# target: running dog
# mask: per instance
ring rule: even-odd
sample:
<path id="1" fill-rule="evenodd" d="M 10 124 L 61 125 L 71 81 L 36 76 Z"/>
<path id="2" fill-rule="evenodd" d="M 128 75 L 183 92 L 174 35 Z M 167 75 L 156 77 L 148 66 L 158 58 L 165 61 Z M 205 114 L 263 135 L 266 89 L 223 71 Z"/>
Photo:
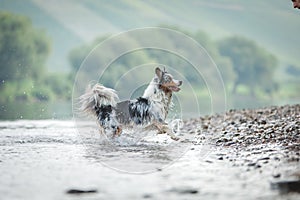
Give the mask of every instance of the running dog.
<path id="1" fill-rule="evenodd" d="M 133 125 L 142 125 L 147 130 L 156 130 L 160 133 L 167 133 L 173 140 L 178 140 L 169 128 L 167 123 L 165 121 L 168 114 L 169 108 L 172 101 L 172 93 L 180 91 L 180 86 L 182 85 L 182 81 L 176 80 L 168 72 L 157 67 L 155 73 L 154 77 L 144 92 L 143 96 L 132 100 L 128 100 L 119 102 L 118 97 L 115 90 L 105 87 L 100 84 L 90 85 L 87 90 L 86 93 L 79 97 L 80 106 L 80 111 L 95 116 L 100 127 L 100 132 L 104 133 L 107 131 L 112 131 L 113 137 L 118 136 L 122 133 L 122 127 Z"/>

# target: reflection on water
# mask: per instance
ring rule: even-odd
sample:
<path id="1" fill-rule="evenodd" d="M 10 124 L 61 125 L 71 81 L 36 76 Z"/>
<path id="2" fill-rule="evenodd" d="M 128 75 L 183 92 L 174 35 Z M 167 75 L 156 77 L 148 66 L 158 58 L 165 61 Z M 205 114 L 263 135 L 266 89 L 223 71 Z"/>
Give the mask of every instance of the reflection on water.
<path id="1" fill-rule="evenodd" d="M 0 106 L 0 120 L 42 119 L 71 119 L 73 115 L 72 110 L 72 101 L 56 101 L 54 102 L 30 102 L 32 103 L 17 102 L 4 104 Z M 227 98 L 227 109 L 231 109 L 256 108 L 269 106 L 290 104 L 294 104 L 299 102 L 299 98 L 282 100 L 267 99 L 263 100 L 252 97 L 239 95 L 234 97 L 229 95 Z M 199 103 L 200 115 L 206 115 L 216 113 L 224 112 L 225 107 L 219 110 L 215 108 L 213 111 L 210 104 L 209 106 L 210 99 L 205 99 L 207 100 L 200 99 L 198 103 Z M 193 107 L 189 110 L 182 110 L 182 117 L 186 118 L 199 117 L 199 111 L 196 111 Z M 174 114 L 171 109 L 170 116 Z M 180 102 L 183 104 L 189 102 Z"/>
<path id="2" fill-rule="evenodd" d="M 5 120 L 12 119 L 10 120 L 21 119 L 70 119 L 72 115 L 72 113 L 71 102 L 62 102 L 59 101 L 55 102 L 32 102 L 28 103 L 20 102 L 8 103 L 0 106 L 0 119 Z"/>

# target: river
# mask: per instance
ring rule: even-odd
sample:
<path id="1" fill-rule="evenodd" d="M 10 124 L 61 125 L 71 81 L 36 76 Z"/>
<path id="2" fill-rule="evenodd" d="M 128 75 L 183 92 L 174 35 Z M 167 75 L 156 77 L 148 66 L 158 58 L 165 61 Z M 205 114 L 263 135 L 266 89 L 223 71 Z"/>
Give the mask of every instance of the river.
<path id="1" fill-rule="evenodd" d="M 99 134 L 88 131 L 86 136 L 78 127 L 74 121 L 44 120 L 23 120 L 19 121 L 0 121 L 0 192 L 2 200 L 11 200 L 18 199 L 27 200 L 41 199 L 45 200 L 62 199 L 193 199 L 298 199 L 300 194 L 294 193 L 283 196 L 278 190 L 272 188 L 271 184 L 275 179 L 270 174 L 274 172 L 266 170 L 256 170 L 221 159 L 219 155 L 229 155 L 231 151 L 211 145 L 208 141 L 209 137 L 199 134 L 195 137 L 192 130 L 179 134 L 180 140 L 176 142 L 171 140 L 167 136 L 150 133 L 146 135 L 135 134 L 142 137 L 137 140 L 129 134 L 124 136 L 120 139 L 111 141 L 100 138 Z M 286 169 L 285 165 L 277 165 Z"/>

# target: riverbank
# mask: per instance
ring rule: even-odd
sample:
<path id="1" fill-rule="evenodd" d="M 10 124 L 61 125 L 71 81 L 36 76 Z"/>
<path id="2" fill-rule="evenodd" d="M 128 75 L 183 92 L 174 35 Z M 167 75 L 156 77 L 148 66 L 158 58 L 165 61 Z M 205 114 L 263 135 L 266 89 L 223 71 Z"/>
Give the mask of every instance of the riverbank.
<path id="1" fill-rule="evenodd" d="M 300 104 L 295 105 L 290 105 L 248 110 L 250 109 L 236 110 L 231 110 L 226 113 L 203 117 L 186 121 L 188 127 L 197 124 L 201 124 L 201 130 L 200 139 L 204 135 L 209 138 L 210 145 L 215 146 L 219 153 L 215 153 L 215 160 L 220 160 L 225 163 L 229 163 L 234 167 L 242 167 L 246 171 L 257 171 L 263 179 L 268 179 L 272 189 L 277 189 L 282 193 L 286 194 L 290 192 L 300 193 Z"/>

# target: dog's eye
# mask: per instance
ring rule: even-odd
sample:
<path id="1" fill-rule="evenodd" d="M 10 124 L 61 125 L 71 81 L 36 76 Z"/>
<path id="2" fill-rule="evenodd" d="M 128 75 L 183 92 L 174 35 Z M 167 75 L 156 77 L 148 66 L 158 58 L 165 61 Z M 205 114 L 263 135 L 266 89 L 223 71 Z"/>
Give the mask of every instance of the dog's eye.
<path id="1" fill-rule="evenodd" d="M 169 76 L 165 76 L 164 78 L 166 82 L 171 82 L 172 80 L 173 79 Z"/>

